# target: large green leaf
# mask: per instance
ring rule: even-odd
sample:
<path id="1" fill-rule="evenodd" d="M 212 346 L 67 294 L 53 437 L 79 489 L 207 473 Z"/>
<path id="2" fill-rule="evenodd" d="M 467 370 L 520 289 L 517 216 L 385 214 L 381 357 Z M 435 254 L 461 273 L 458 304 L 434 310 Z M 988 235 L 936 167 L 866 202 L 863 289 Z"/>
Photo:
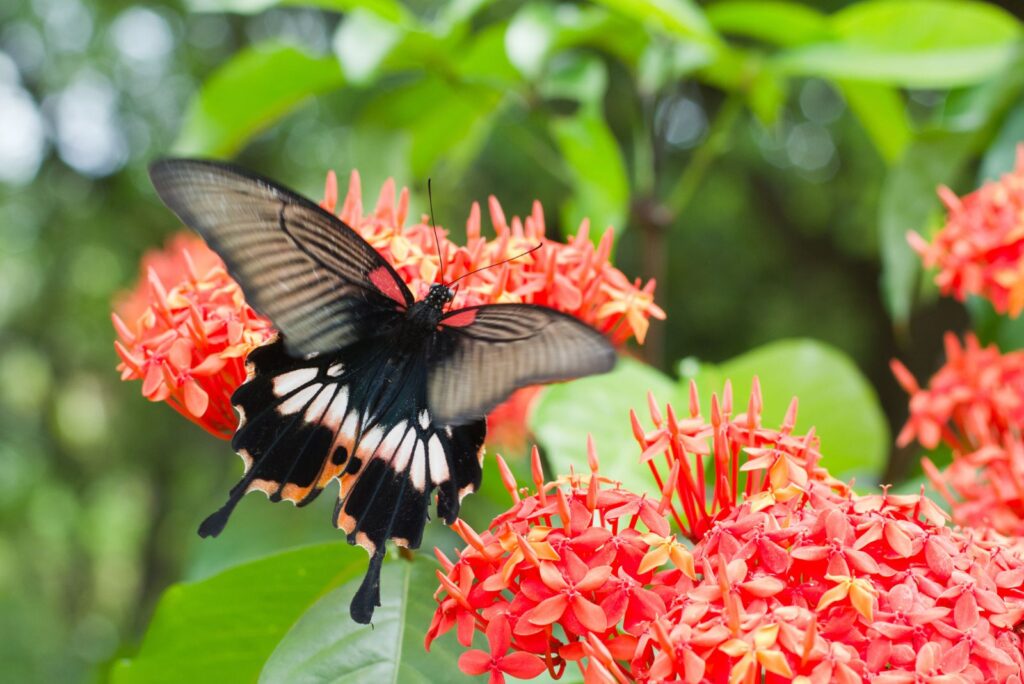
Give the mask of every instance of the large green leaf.
<path id="1" fill-rule="evenodd" d="M 234 56 L 208 78 L 190 104 L 175 147 L 175 153 L 185 155 L 230 156 L 236 152 L 255 134 L 276 121 L 311 95 L 343 86 L 345 80 L 338 62 L 334 58 L 311 56 L 294 47 L 276 43 L 264 43 L 247 48 Z"/>
<path id="2" fill-rule="evenodd" d="M 598 3 L 613 9 L 639 22 L 657 27 L 669 34 L 681 38 L 707 43 L 717 43 L 721 40 L 714 31 L 700 7 L 692 0 L 594 0 Z"/>
<path id="3" fill-rule="evenodd" d="M 720 396 L 726 379 L 732 382 L 735 414 L 746 410 L 754 376 L 759 377 L 763 399 L 763 424 L 772 428 L 780 425 L 792 398 L 800 399 L 796 431 L 805 432 L 813 426 L 821 441 L 822 462 L 834 475 L 845 478 L 855 475 L 861 480 L 878 480 L 886 462 L 890 446 L 889 430 L 875 391 L 853 362 L 839 350 L 816 340 L 794 339 L 770 343 L 718 365 L 700 364 L 693 377 L 700 391 L 703 416 L 709 416 L 710 396 L 713 392 Z"/>
<path id="4" fill-rule="evenodd" d="M 877 0 L 853 4 L 833 15 L 831 22 L 834 40 L 796 48 L 779 55 L 777 65 L 787 73 L 871 81 L 918 88 L 949 87 L 977 83 L 993 76 L 1012 64 L 1021 49 L 1021 26 L 1013 16 L 999 8 L 985 3 L 950 0 L 908 0 L 900 1 Z"/>
<path id="5" fill-rule="evenodd" d="M 631 490 L 657 492 L 649 470 L 639 463 L 639 448 L 632 434 L 629 412 L 633 408 L 643 421 L 647 417 L 647 392 L 652 392 L 661 403 L 674 400 L 678 388 L 673 380 L 641 362 L 621 357 L 615 370 L 609 373 L 552 386 L 546 389 L 531 416 L 531 428 L 537 436 L 556 472 L 548 474 L 550 479 L 556 475 L 568 473 L 570 466 L 578 472 L 587 470 L 586 446 L 588 434 L 592 435 L 601 461 L 601 471 L 605 476 L 621 481 Z"/>
<path id="6" fill-rule="evenodd" d="M 908 319 L 920 270 L 920 259 L 909 246 L 906 236 L 912 230 L 924 234 L 931 218 L 936 215 L 940 205 L 935 191 L 939 184 L 952 184 L 969 156 L 974 143 L 974 134 L 935 132 L 920 136 L 906 151 L 901 162 L 890 170 L 886 178 L 879 203 L 879 243 L 881 247 L 883 297 L 890 314 L 898 325 L 904 325 Z"/>
<path id="7" fill-rule="evenodd" d="M 361 580 L 357 578 L 327 594 L 302 616 L 276 648 L 264 667 L 259 682 L 273 683 L 310 684 L 353 682 L 468 682 L 474 679 L 462 674 L 456 663 L 461 650 L 452 639 L 436 641 L 429 653 L 425 652 L 423 641 L 436 605 L 432 596 L 438 585 L 435 573 L 438 564 L 422 556 L 413 561 L 397 560 L 385 564 L 382 571 L 382 605 L 375 610 L 372 626 L 353 625 L 348 616 L 349 603 Z"/>
<path id="8" fill-rule="evenodd" d="M 901 158 L 912 137 L 910 121 L 900 93 L 895 89 L 875 83 L 852 81 L 840 81 L 838 85 L 846 99 L 849 106 L 868 134 L 882 158 L 889 164 L 893 164 Z"/>
<path id="9" fill-rule="evenodd" d="M 829 19 L 817 10 L 802 4 L 780 0 L 757 1 L 753 0 L 734 0 L 713 4 L 707 10 L 707 16 L 712 26 L 720 32 L 753 38 L 777 46 L 795 46 L 828 38 L 830 31 Z"/>
<path id="10" fill-rule="evenodd" d="M 363 549 L 340 542 L 307 547 L 238 566 L 202 581 L 174 585 L 163 594 L 139 652 L 134 658 L 117 663 L 111 675 L 115 684 L 145 683 L 149 684 L 186 682 L 190 684 L 242 682 L 253 682 L 264 663 L 296 620 L 326 592 L 365 571 L 367 556 Z M 347 608 L 336 616 L 339 623 L 350 625 Z"/>

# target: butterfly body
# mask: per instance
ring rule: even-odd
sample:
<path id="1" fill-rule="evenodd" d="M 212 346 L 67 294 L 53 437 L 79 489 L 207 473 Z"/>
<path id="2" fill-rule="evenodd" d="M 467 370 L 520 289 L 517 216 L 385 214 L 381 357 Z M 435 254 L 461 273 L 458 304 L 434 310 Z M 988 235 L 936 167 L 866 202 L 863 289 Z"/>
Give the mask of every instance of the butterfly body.
<path id="1" fill-rule="evenodd" d="M 408 548 L 418 548 L 434 490 L 437 515 L 449 524 L 455 522 L 462 497 L 479 487 L 487 413 L 518 387 L 606 371 L 614 364 L 616 354 L 602 335 L 563 313 L 528 304 L 493 304 L 445 311 L 456 295 L 449 286 L 436 282 L 418 302 L 392 267 L 352 229 L 310 201 L 273 182 L 220 163 L 168 159 L 151 166 L 152 179 L 163 201 L 218 252 L 254 307 L 273 321 L 281 333 L 275 341 L 251 352 L 247 360 L 248 378 L 231 397 L 241 419 L 231 444 L 245 462 L 245 472 L 222 507 L 199 526 L 201 536 L 217 536 L 244 493 L 261 490 L 272 500 L 307 505 L 333 480 L 340 484 L 332 522 L 371 554 L 369 570 L 351 605 L 352 618 L 366 624 L 379 602 L 379 573 L 388 539 Z"/>

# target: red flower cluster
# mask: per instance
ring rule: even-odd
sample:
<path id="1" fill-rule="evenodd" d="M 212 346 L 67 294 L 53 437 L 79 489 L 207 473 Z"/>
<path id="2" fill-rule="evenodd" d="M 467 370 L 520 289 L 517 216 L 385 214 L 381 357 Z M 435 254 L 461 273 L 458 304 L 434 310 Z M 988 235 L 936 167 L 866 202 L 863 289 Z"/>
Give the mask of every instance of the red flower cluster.
<path id="1" fill-rule="evenodd" d="M 184 416 L 218 437 L 228 440 L 234 432 L 237 422 L 229 397 L 245 378 L 244 358 L 251 349 L 264 343 L 275 334 L 269 322 L 254 312 L 245 302 L 240 288 L 227 273 L 221 260 L 197 237 L 180 234 L 169 240 L 165 249 L 146 253 L 142 263 L 143 278 L 137 289 L 117 304 L 111 318 L 118 337 L 114 344 L 121 361 L 118 367 L 123 380 L 142 380 L 142 394 L 151 401 L 165 401 Z"/>
<path id="2" fill-rule="evenodd" d="M 589 443 L 591 474 L 571 476 L 545 484 L 537 449 L 533 450 L 532 463 L 536 494 L 523 496 L 503 460 L 497 456 L 503 480 L 515 503 L 511 509 L 494 520 L 488 530 L 478 535 L 463 521 L 456 522 L 456 529 L 468 545 L 454 564 L 437 550 L 445 572 L 440 572 L 439 606 L 425 640 L 428 651 L 433 640 L 456 626 L 459 642 L 470 647 L 475 631 L 486 632 L 490 641 L 492 630 L 509 630 L 511 646 L 520 657 L 515 667 L 500 666 L 480 651 L 468 651 L 460 660 L 461 669 L 470 674 L 483 674 L 482 664 L 488 661 L 493 681 L 503 681 L 502 673 L 522 678 L 534 677 L 546 668 L 559 676 L 569 660 L 578 662 L 595 652 L 614 654 L 611 661 L 629 658 L 646 623 L 666 610 L 665 598 L 649 589 L 653 570 L 670 557 L 687 569 L 689 554 L 681 545 L 672 545 L 669 526 L 657 503 L 627 491 L 599 475 L 596 451 Z M 590 668 L 603 669 L 600 659 L 591 658 Z"/>
<path id="3" fill-rule="evenodd" d="M 164 251 L 149 253 L 143 261 L 143 277 L 134 291 L 117 304 L 113 315 L 122 379 L 143 379 L 143 395 L 154 401 L 167 401 L 178 411 L 217 436 L 229 439 L 237 424 L 229 396 L 245 378 L 242 360 L 248 351 L 274 335 L 269 323 L 246 305 L 238 285 L 228 276 L 219 258 L 198 238 L 184 234 L 171 239 Z M 488 207 L 497 237 L 490 241 L 481 236 L 480 206 L 473 204 L 467 224 L 467 244 L 460 247 L 447 239 L 445 230 L 438 228 L 445 282 L 516 255 L 540 244 L 540 248 L 526 256 L 469 276 L 459 282 L 455 307 L 498 302 L 538 303 L 566 312 L 599 329 L 618 345 L 633 337 L 643 343 L 650 317 L 665 318 L 665 314 L 653 301 L 654 282 L 632 282 L 609 262 L 613 232 L 608 229 L 596 248 L 590 241 L 587 221 L 566 244 L 547 238 L 540 204 L 535 202 L 530 217 L 507 221 L 498 201 L 491 196 Z M 352 172 L 351 183 L 339 215 L 390 262 L 417 297 L 423 297 L 441 270 L 433 228 L 424 220 L 407 227 L 408 191 L 403 188 L 396 202 L 394 181 L 385 182 L 374 212 L 363 215 L 359 173 Z M 525 440 L 524 424 L 538 388 L 525 388 L 493 412 L 489 426 L 502 444 L 514 445 Z M 337 183 L 333 172 L 328 177 L 322 206 L 333 213 L 337 204 Z"/>
<path id="4" fill-rule="evenodd" d="M 939 470 L 929 458 L 922 459 L 925 473 L 951 506 L 954 521 L 959 524 L 1014 537 L 1024 536 L 1024 440 L 1019 429 L 1024 423 L 1024 351 L 1003 354 L 993 345 L 982 347 L 974 335 L 968 334 L 962 346 L 954 333 L 945 335 L 947 362 L 929 381 L 927 389 L 922 389 L 907 369 L 897 361 L 892 362 L 893 373 L 910 396 L 910 416 L 896 442 L 903 447 L 916 439 L 924 448 L 933 449 L 942 443 L 952 449 L 953 461 L 945 470 Z"/>
<path id="5" fill-rule="evenodd" d="M 920 682 L 1021 681 L 1024 655 L 1018 629 L 1024 619 L 1024 561 L 1003 549 L 945 527 L 945 514 L 925 496 L 857 495 L 822 469 L 815 435 L 794 435 L 796 402 L 779 430 L 761 426 L 761 396 L 756 385 L 745 413 L 733 416 L 729 385 L 720 401 L 713 396 L 710 423 L 700 416 L 694 387 L 688 417 L 679 419 L 670 405 L 664 415 L 651 400 L 652 431 L 645 431 L 634 414 L 633 430 L 664 494 L 657 504 L 618 489 L 602 489 L 593 457 L 590 478 L 572 477 L 540 487 L 535 495 L 523 498 L 509 481 L 516 504 L 479 537 L 462 527 L 469 546 L 453 564 L 445 559 L 438 608 L 427 642 L 457 624 L 461 642 L 469 646 L 474 630 L 486 631 L 496 618 L 510 624 L 512 651 L 541 659 L 556 676 L 565 661 L 576 660 L 590 681 L 774 682 Z M 622 498 L 631 526 L 609 524 L 616 509 L 600 505 L 608 497 Z M 489 660 L 490 671 L 530 678 L 538 667 L 511 670 Z M 461 664 L 466 672 L 483 673 L 483 657 L 474 654 Z M 689 540 L 686 545 L 668 531 L 669 515 Z M 638 517 L 650 532 L 633 532 Z M 628 599 L 611 597 L 628 586 Z"/>
<path id="6" fill-rule="evenodd" d="M 908 234 L 909 243 L 921 256 L 926 267 L 939 267 L 936 282 L 944 294 L 952 294 L 961 301 L 969 294 L 980 295 L 990 300 L 997 311 L 1016 317 L 1024 307 L 1024 175 L 1024 143 L 1019 148 L 1016 170 L 960 199 L 946 187 L 939 188 L 939 194 L 949 213 L 947 223 L 937 234 L 931 244 L 914 231 Z"/>
<path id="7" fill-rule="evenodd" d="M 653 302 L 654 281 L 632 282 L 609 262 L 614 234 L 609 227 L 596 248 L 589 238 L 589 222 L 584 220 L 575 236 L 565 243 L 547 238 L 541 203 L 533 202 L 532 213 L 523 220 L 514 216 L 508 221 L 497 199 L 492 195 L 487 203 L 496 238 L 489 240 L 481 236 L 481 214 L 479 204 L 473 203 L 466 226 L 467 244 L 461 247 L 447 239 L 447 230 L 437 228 L 444 263 L 441 279 L 448 283 L 470 272 L 512 258 L 540 244 L 539 250 L 492 269 L 482 270 L 459 281 L 454 307 L 500 302 L 534 303 L 547 306 L 574 316 L 598 329 L 618 345 L 633 337 L 643 343 L 651 316 L 662 320 L 666 314 Z M 338 215 L 381 253 L 395 268 L 417 297 L 423 297 L 441 270 L 434 230 L 426 216 L 413 225 L 405 226 L 408 210 L 408 190 L 403 188 L 396 201 L 394 182 L 389 179 L 383 186 L 374 212 L 364 216 L 359 173 L 352 171 L 348 192 Z M 323 207 L 333 213 L 337 204 L 337 182 L 333 172 L 328 176 Z"/>

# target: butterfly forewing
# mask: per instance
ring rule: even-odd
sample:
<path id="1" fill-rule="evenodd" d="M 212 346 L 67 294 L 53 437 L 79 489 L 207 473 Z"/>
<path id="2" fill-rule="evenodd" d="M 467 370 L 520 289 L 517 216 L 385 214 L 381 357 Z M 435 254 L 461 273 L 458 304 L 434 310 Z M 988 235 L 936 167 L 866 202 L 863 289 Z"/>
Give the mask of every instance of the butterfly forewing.
<path id="1" fill-rule="evenodd" d="M 460 424 L 485 414 L 506 399 L 516 388 L 605 372 L 614 366 L 616 356 L 613 348 L 604 336 L 570 316 L 548 308 L 524 304 L 494 304 L 456 310 L 442 318 L 429 378 L 429 403 L 435 419 L 446 424 Z"/>
<path id="2" fill-rule="evenodd" d="M 391 266 L 351 228 L 312 202 L 268 180 L 219 163 L 188 160 L 164 160 L 153 165 L 149 171 L 160 198 L 188 225 L 197 231 L 222 258 L 232 276 L 239 282 L 250 304 L 273 321 L 284 334 L 289 351 L 297 355 L 336 350 L 359 339 L 390 315 L 412 303 L 412 295 Z"/>

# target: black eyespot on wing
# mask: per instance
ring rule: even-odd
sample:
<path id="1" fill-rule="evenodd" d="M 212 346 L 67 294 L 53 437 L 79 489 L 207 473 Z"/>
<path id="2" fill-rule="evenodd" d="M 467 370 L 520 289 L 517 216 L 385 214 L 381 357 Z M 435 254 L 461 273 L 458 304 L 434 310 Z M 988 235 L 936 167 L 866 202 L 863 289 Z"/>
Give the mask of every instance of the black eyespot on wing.
<path id="1" fill-rule="evenodd" d="M 395 320 L 397 308 L 408 308 L 414 299 L 393 268 L 355 231 L 311 201 L 274 182 L 226 164 L 209 161 L 170 159 L 154 163 L 150 168 L 150 177 L 161 199 L 182 221 L 201 234 L 213 250 L 221 256 L 232 276 L 239 282 L 250 304 L 273 321 L 284 334 L 288 350 L 297 356 L 336 350 L 365 337 L 367 333 Z"/>
<path id="2" fill-rule="evenodd" d="M 614 348 L 600 333 L 570 316 L 546 307 L 524 304 L 494 304 L 455 310 L 441 319 L 441 328 L 435 335 L 429 381 L 428 403 L 432 414 L 439 423 L 453 425 L 463 424 L 485 415 L 520 387 L 575 378 L 610 371 L 617 360 Z"/>

